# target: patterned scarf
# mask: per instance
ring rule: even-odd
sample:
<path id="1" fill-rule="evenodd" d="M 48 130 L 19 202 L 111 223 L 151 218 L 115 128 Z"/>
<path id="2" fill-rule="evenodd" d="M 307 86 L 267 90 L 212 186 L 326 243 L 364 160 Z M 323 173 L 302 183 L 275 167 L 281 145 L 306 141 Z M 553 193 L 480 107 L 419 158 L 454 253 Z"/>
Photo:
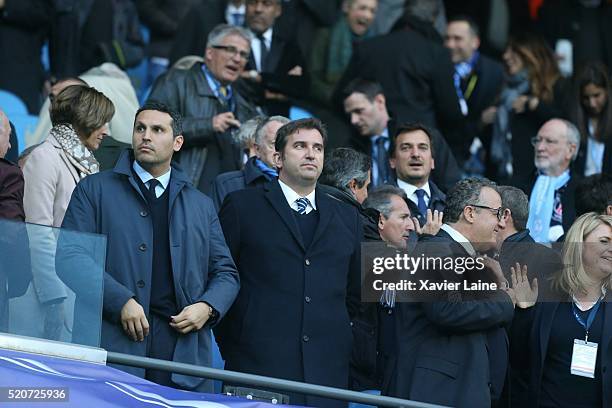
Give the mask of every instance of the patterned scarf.
<path id="1" fill-rule="evenodd" d="M 91 152 L 83 143 L 71 125 L 61 124 L 52 128 L 50 132 L 50 136 L 53 136 L 58 142 L 68 157 L 71 163 L 82 173 L 86 175 L 97 173 L 99 170 L 99 164 Z"/>

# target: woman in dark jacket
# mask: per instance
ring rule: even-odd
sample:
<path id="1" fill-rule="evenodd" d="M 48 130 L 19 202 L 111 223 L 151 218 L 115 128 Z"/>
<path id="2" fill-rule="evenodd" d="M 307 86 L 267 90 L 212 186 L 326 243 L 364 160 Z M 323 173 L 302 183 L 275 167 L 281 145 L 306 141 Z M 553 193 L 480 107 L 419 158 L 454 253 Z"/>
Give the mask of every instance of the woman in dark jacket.
<path id="1" fill-rule="evenodd" d="M 592 62 L 584 65 L 577 74 L 574 80 L 574 93 L 571 102 L 569 116 L 581 132 L 581 145 L 574 166 L 576 172 L 581 175 L 587 176 L 598 173 L 612 173 L 612 106 L 610 99 L 611 82 L 607 72 L 607 67 L 599 62 Z"/>
<path id="2" fill-rule="evenodd" d="M 506 83 L 500 95 L 498 106 L 484 110 L 482 119 L 484 124 L 493 124 L 491 140 L 490 158 L 493 166 L 491 177 L 501 184 L 510 184 L 520 188 L 529 193 L 535 171 L 534 160 L 534 150 L 530 143 L 531 139 L 536 136 L 539 128 L 549 119 L 561 116 L 566 84 L 561 78 L 553 52 L 539 36 L 522 32 L 511 37 L 502 58 L 506 67 Z"/>
<path id="3" fill-rule="evenodd" d="M 611 300 L 612 278 L 612 216 L 587 213 L 578 218 L 568 232 L 562 253 L 563 266 L 550 282 L 552 290 L 546 295 L 537 293 L 537 285 L 529 285 L 525 273 L 513 274 L 513 286 L 517 295 L 517 306 L 511 332 L 511 356 L 513 369 L 523 374 L 527 390 L 512 388 L 513 406 L 546 407 L 612 407 L 612 308 L 607 304 Z M 530 293 L 532 296 L 522 297 L 518 293 Z"/>

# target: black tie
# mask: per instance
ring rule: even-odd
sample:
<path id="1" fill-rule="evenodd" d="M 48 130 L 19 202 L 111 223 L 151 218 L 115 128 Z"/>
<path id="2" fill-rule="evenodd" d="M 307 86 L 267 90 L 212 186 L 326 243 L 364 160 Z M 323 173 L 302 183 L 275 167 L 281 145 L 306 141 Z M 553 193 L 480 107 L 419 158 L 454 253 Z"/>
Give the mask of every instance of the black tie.
<path id="1" fill-rule="evenodd" d="M 268 48 L 266 45 L 265 39 L 262 33 L 256 36 L 259 39 L 260 43 L 260 72 L 264 72 L 265 62 L 267 58 L 268 54 Z"/>
<path id="2" fill-rule="evenodd" d="M 153 199 L 157 199 L 157 196 L 155 190 L 157 185 L 160 185 L 160 182 L 156 179 L 154 178 L 149 181 L 148 192 L 149 198 Z"/>

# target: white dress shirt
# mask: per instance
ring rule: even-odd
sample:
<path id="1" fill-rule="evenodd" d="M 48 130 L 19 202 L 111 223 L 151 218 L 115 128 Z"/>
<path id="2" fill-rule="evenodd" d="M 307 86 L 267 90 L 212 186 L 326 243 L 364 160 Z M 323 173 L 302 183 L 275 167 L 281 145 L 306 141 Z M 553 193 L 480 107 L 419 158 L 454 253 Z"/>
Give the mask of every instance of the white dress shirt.
<path id="1" fill-rule="evenodd" d="M 150 180 L 155 178 L 159 182 L 155 189 L 155 193 L 158 198 L 163 194 L 167 187 L 169 183 L 171 175 L 171 168 L 169 168 L 167 172 L 162 175 L 158 177 L 154 177 L 135 161 L 133 163 L 133 168 L 136 173 L 146 187 L 149 188 L 149 185 L 147 184 Z"/>
<path id="2" fill-rule="evenodd" d="M 278 181 L 282 191 L 289 205 L 293 210 L 298 211 L 298 206 L 296 200 L 303 197 L 290 187 L 279 179 Z M 304 197 L 308 199 L 309 203 L 306 208 L 305 213 L 307 214 L 316 209 L 315 190 L 314 190 L 306 196 Z"/>
<path id="3" fill-rule="evenodd" d="M 253 35 L 251 41 L 251 49 L 256 65 L 257 71 L 260 72 L 262 71 L 261 60 L 261 47 L 260 40 L 255 33 L 251 32 Z M 268 30 L 263 33 L 265 44 L 269 54 L 271 50 L 272 37 L 273 33 L 273 29 L 269 28 Z"/>
<path id="4" fill-rule="evenodd" d="M 477 253 L 470 241 L 462 234 L 451 226 L 447 224 L 442 224 L 441 229 L 447 232 L 455 242 L 459 243 L 468 253 L 469 255 L 473 257 L 477 255 Z"/>
<path id="5" fill-rule="evenodd" d="M 418 198 L 416 192 L 419 187 L 410 184 L 403 181 L 398 178 L 397 181 L 398 187 L 404 190 L 409 200 L 418 205 Z M 426 206 L 428 206 L 431 198 L 431 193 L 428 181 L 424 186 L 420 187 L 421 189 L 425 191 L 424 199 Z"/>

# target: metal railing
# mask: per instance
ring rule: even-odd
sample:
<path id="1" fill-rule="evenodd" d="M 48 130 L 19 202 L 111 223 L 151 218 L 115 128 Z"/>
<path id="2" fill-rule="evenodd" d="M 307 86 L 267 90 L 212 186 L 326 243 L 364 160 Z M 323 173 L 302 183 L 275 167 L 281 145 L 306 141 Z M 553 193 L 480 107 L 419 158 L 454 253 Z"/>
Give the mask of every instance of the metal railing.
<path id="1" fill-rule="evenodd" d="M 107 363 L 117 364 L 149 369 L 154 369 L 192 376 L 208 378 L 233 383 L 243 384 L 277 390 L 304 394 L 321 397 L 385 407 L 426 408 L 439 408 L 443 406 L 391 397 L 373 395 L 331 387 L 304 383 L 281 379 L 199 366 L 113 352 L 108 351 L 107 356 Z"/>

